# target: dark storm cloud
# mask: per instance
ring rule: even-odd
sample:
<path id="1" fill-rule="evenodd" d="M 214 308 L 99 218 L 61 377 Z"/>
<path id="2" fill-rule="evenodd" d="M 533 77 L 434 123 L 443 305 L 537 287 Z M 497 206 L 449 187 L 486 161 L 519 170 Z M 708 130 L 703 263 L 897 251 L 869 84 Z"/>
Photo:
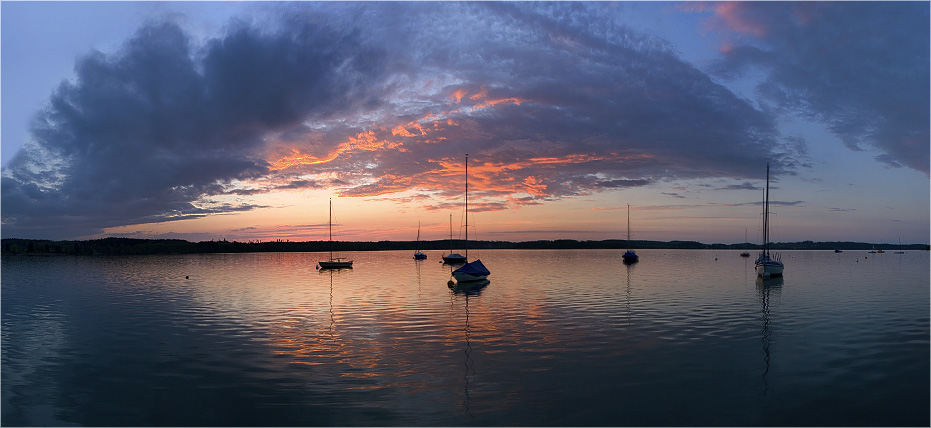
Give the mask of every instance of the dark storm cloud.
<path id="1" fill-rule="evenodd" d="M 782 108 L 824 123 L 852 150 L 871 148 L 879 151 L 878 160 L 892 166 L 904 166 L 929 173 L 929 6 L 928 2 L 749 2 L 730 4 L 718 14 L 719 24 L 746 34 L 745 42 L 730 48 L 717 70 L 721 75 L 734 77 L 754 66 L 766 71 L 769 77 L 758 87 L 767 100 Z"/>
<path id="2" fill-rule="evenodd" d="M 771 118 L 678 57 L 674 49 L 661 39 L 637 33 L 615 21 L 616 15 L 609 5 L 585 3 L 528 4 L 494 3 L 388 4 L 369 6 L 371 16 L 389 17 L 394 26 L 370 25 L 383 39 L 406 49 L 396 51 L 408 66 L 402 78 L 408 82 L 430 82 L 430 89 L 412 94 L 401 90 L 390 104 L 397 125 L 415 121 L 426 130 L 399 137 L 388 123 L 371 129 L 375 139 L 403 142 L 406 151 L 357 151 L 339 161 L 356 165 L 349 174 L 361 173 L 369 178 L 363 186 L 342 190 L 346 195 L 368 195 L 402 190 L 397 177 L 417 177 L 404 183 L 447 190 L 450 177 L 437 173 L 440 159 L 461 160 L 463 153 L 474 153 L 474 161 L 490 170 L 473 178 L 479 196 L 510 196 L 513 204 L 589 193 L 605 189 L 648 185 L 664 178 L 755 177 L 767 160 L 771 160 L 774 171 L 789 172 L 801 165 L 798 141 L 783 139 Z M 318 145 L 309 144 L 300 150 L 310 152 Z M 519 197 L 519 193 L 535 193 L 535 198 Z M 432 115 L 438 120 L 419 120 Z"/>
<path id="3" fill-rule="evenodd" d="M 167 23 L 145 26 L 115 54 L 91 53 L 76 64 L 77 81 L 62 83 L 32 128 L 35 141 L 3 172 L 3 234 L 36 237 L 50 224 L 62 225 L 59 233 L 69 236 L 93 233 L 105 227 L 194 217 L 255 206 L 223 199 L 289 189 L 337 187 L 342 194 L 364 196 L 418 189 L 438 198 L 423 205 L 438 207 L 460 194 L 462 154 L 473 153 L 476 209 L 492 210 L 614 189 L 651 185 L 662 180 L 713 177 L 757 179 L 763 164 L 771 161 L 774 174 L 792 172 L 805 164 L 804 141 L 780 135 L 771 112 L 759 110 L 681 58 L 665 40 L 636 32 L 618 22 L 618 11 L 607 3 L 295 3 L 282 6 L 286 17 L 272 26 L 233 22 L 224 35 L 197 46 L 177 26 Z"/>
<path id="4" fill-rule="evenodd" d="M 111 226 L 188 218 L 253 208 L 253 204 L 212 204 L 205 196 L 223 194 L 224 182 L 261 177 L 269 172 L 261 153 L 265 133 L 296 126 L 305 118 L 345 112 L 367 101 L 357 82 L 377 77 L 379 53 L 361 48 L 353 34 L 294 19 L 283 21 L 277 30 L 259 29 L 243 23 L 232 23 L 227 33 L 199 48 L 173 23 L 154 23 L 141 28 L 116 54 L 91 53 L 78 60 L 75 67 L 76 81 L 63 81 L 33 123 L 33 140 L 4 172 L 2 191 L 4 236 L 75 236 L 97 232 Z"/>

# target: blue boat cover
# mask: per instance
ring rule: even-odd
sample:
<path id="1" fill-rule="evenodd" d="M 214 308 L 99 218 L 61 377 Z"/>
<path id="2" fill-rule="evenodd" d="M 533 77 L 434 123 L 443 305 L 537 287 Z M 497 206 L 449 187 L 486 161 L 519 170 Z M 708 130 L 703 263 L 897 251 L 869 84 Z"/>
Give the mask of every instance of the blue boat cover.
<path id="1" fill-rule="evenodd" d="M 457 269 L 454 272 L 464 273 L 475 276 L 486 276 L 490 274 L 487 268 L 483 265 L 481 261 L 477 259 L 473 262 L 468 263 Z"/>

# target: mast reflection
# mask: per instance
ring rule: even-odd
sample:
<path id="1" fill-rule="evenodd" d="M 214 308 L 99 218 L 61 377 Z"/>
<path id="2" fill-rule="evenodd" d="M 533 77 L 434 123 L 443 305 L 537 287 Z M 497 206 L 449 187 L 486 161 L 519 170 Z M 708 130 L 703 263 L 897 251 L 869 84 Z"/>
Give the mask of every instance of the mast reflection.
<path id="1" fill-rule="evenodd" d="M 471 333 L 469 305 L 470 297 L 476 297 L 480 296 L 482 289 L 491 282 L 487 280 L 477 281 L 477 282 L 449 284 L 449 288 L 453 291 L 453 295 L 463 295 L 465 302 L 464 307 L 465 317 L 464 328 L 465 346 L 464 353 L 465 359 L 464 363 L 465 371 L 463 378 L 464 382 L 464 389 L 463 408 L 466 415 L 474 422 L 475 418 L 471 410 L 470 387 L 474 382 L 475 376 L 474 359 L 472 358 Z"/>
<path id="2" fill-rule="evenodd" d="M 780 295 L 783 284 L 784 278 L 780 276 L 765 279 L 761 277 L 756 278 L 756 285 L 761 304 L 761 316 L 762 326 L 760 332 L 764 358 L 764 369 L 762 377 L 764 388 L 764 395 L 772 391 L 772 387 L 768 383 L 767 377 L 770 369 L 771 355 L 772 333 L 770 330 L 770 300 L 772 295 Z"/>
<path id="3" fill-rule="evenodd" d="M 627 325 L 628 330 L 631 323 L 631 272 L 633 268 L 634 264 L 630 263 L 625 263 L 626 269 L 626 303 Z"/>

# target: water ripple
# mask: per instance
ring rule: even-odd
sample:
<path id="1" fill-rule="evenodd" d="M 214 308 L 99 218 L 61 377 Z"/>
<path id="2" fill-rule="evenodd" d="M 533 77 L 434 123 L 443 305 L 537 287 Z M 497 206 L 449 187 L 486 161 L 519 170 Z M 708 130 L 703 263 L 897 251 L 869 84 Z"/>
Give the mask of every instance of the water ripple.
<path id="1" fill-rule="evenodd" d="M 805 252 L 789 252 L 786 278 L 774 282 L 755 279 L 751 263 L 736 256 L 699 251 L 644 250 L 640 264 L 623 266 L 616 251 L 488 251 L 480 256 L 493 273 L 489 284 L 462 293 L 448 287 L 449 268 L 437 263 L 413 262 L 407 252 L 357 253 L 355 269 L 320 272 L 313 268 L 319 255 L 298 253 L 123 257 L 3 258 L 2 419 L 8 425 L 725 425 L 807 424 L 830 419 L 841 426 L 885 421 L 928 423 L 929 334 L 927 253 L 908 254 L 896 264 Z"/>

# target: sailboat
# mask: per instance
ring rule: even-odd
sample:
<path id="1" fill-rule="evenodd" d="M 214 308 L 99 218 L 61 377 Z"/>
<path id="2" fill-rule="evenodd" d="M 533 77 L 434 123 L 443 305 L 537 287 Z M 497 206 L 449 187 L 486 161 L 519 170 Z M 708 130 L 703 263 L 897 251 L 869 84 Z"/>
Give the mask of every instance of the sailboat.
<path id="1" fill-rule="evenodd" d="M 464 263 L 467 261 L 466 257 L 461 255 L 457 253 L 452 253 L 452 245 L 453 241 L 452 236 L 452 214 L 450 214 L 450 240 L 449 238 L 450 246 L 450 254 L 442 256 L 443 262 L 449 264 L 455 264 Z"/>
<path id="2" fill-rule="evenodd" d="M 329 206 L 329 233 L 328 237 L 329 247 L 329 261 L 318 261 L 318 269 L 325 269 L 352 268 L 353 260 L 346 261 L 346 259 L 339 257 L 333 258 L 332 241 L 332 199 L 330 199 Z"/>
<path id="3" fill-rule="evenodd" d="M 420 233 L 420 222 L 418 222 L 418 231 L 417 238 L 416 251 L 412 257 L 416 260 L 423 260 L 427 258 L 426 254 L 420 251 L 419 247 Z"/>
<path id="4" fill-rule="evenodd" d="M 627 240 L 628 248 L 626 252 L 622 255 L 623 263 L 635 263 L 639 261 L 639 256 L 635 252 L 635 251 L 630 249 L 630 207 L 628 203 L 627 209 L 628 213 L 627 236 Z"/>
<path id="5" fill-rule="evenodd" d="M 467 262 L 468 258 L 468 154 L 466 154 L 465 163 L 466 183 L 465 190 L 465 239 L 465 258 L 466 264 L 457 269 L 452 272 L 452 276 L 460 283 L 479 281 L 485 281 L 490 272 L 482 263 L 478 258 L 472 262 Z"/>
<path id="6" fill-rule="evenodd" d="M 758 276 L 765 278 L 773 276 L 781 276 L 785 267 L 777 253 L 774 258 L 770 253 L 769 246 L 769 163 L 767 163 L 766 187 L 764 199 L 763 247 L 755 263 L 756 271 Z"/>
<path id="7" fill-rule="evenodd" d="M 740 257 L 750 257 L 750 253 L 746 251 L 740 253 Z M 747 230 L 745 227 L 745 243 L 748 242 L 747 234 Z"/>
<path id="8" fill-rule="evenodd" d="M 905 254 L 905 251 L 894 251 L 893 254 Z M 899 245 L 901 248 L 901 240 L 899 237 Z"/>

